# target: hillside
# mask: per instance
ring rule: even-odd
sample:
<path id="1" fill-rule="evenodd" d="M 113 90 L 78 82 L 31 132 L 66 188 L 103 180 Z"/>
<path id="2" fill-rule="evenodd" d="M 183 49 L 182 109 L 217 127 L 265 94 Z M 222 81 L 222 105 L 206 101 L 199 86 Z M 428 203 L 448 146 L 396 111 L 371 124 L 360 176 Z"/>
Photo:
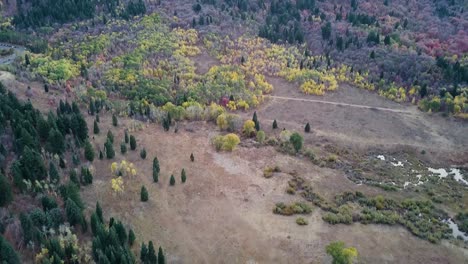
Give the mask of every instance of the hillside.
<path id="1" fill-rule="evenodd" d="M 447 263 L 465 263 L 468 257 L 468 20 L 466 0 L 377 0 L 322 1 L 316 0 L 237 0 L 117 1 L 21 0 L 2 2 L 0 22 L 0 262 L 13 263 Z"/>

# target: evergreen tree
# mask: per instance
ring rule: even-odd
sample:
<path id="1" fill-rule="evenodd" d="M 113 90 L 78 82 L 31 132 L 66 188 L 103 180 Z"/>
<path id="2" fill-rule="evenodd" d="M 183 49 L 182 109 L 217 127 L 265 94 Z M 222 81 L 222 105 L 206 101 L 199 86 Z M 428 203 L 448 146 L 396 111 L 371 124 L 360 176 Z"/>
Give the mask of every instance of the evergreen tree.
<path id="1" fill-rule="evenodd" d="M 173 186 L 175 185 L 175 179 L 173 175 L 171 175 L 170 180 L 170 185 Z"/>
<path id="2" fill-rule="evenodd" d="M 153 180 L 156 184 L 158 182 L 159 172 L 160 174 L 160 169 L 159 162 L 157 157 L 156 156 L 153 160 Z"/>
<path id="3" fill-rule="evenodd" d="M 182 183 L 185 183 L 186 179 L 186 174 L 185 169 L 182 169 L 181 174 L 181 179 Z"/>
<path id="4" fill-rule="evenodd" d="M 114 141 L 114 136 L 113 134 L 109 129 L 107 135 L 107 140 L 111 142 L 109 143 L 112 143 L 113 145 Z"/>
<path id="5" fill-rule="evenodd" d="M 60 168 L 64 169 L 65 167 L 66 169 L 66 165 L 65 161 L 61 155 L 59 159 L 59 164 Z"/>
<path id="6" fill-rule="evenodd" d="M 11 264 L 20 264 L 21 262 L 19 257 L 10 243 L 4 239 L 2 235 L 0 235 L 0 263 Z"/>
<path id="7" fill-rule="evenodd" d="M 93 148 L 90 142 L 87 140 L 85 144 L 84 154 L 86 159 L 91 162 L 93 162 L 95 157 L 95 153 Z"/>
<path id="8" fill-rule="evenodd" d="M 100 118 L 98 114 L 97 113 L 95 121 L 99 123 L 100 123 Z"/>
<path id="9" fill-rule="evenodd" d="M 87 168 L 86 167 L 82 167 L 81 170 L 81 180 L 83 184 L 83 185 L 87 185 L 92 184 L 93 178 L 91 171 Z"/>
<path id="10" fill-rule="evenodd" d="M 113 126 L 117 127 L 118 125 L 118 120 L 116 115 L 114 113 L 112 116 L 112 122 Z"/>
<path id="11" fill-rule="evenodd" d="M 90 100 L 89 103 L 89 113 L 90 115 L 94 115 L 96 111 L 95 102 L 94 104 L 93 100 Z"/>
<path id="12" fill-rule="evenodd" d="M 75 169 L 71 169 L 69 173 L 70 181 L 78 186 L 80 183 L 78 179 L 77 173 Z"/>
<path id="13" fill-rule="evenodd" d="M 157 258 L 156 253 L 154 248 L 153 243 L 152 241 L 149 241 L 148 248 L 147 263 L 152 264 L 157 264 Z"/>
<path id="14" fill-rule="evenodd" d="M 131 150 L 135 150 L 136 148 L 136 140 L 134 136 L 132 135 L 130 135 L 130 146 Z"/>
<path id="15" fill-rule="evenodd" d="M 94 129 L 93 130 L 94 134 L 99 134 L 100 130 L 98 124 L 98 123 L 95 119 L 94 122 Z"/>
<path id="16" fill-rule="evenodd" d="M 373 51 L 371 51 L 370 56 L 371 59 L 375 59 L 375 52 Z"/>
<path id="17" fill-rule="evenodd" d="M 145 148 L 143 148 L 140 152 L 140 156 L 142 159 L 146 159 L 147 153 Z"/>
<path id="18" fill-rule="evenodd" d="M 256 131 L 260 131 L 260 124 L 258 120 L 256 123 L 255 121 L 255 127 Z"/>
<path id="19" fill-rule="evenodd" d="M 130 246 L 133 246 L 134 242 L 136 239 L 135 235 L 132 229 L 130 229 L 129 232 L 128 237 L 128 241 Z"/>
<path id="20" fill-rule="evenodd" d="M 59 173 L 54 163 L 52 162 L 50 162 L 49 165 L 49 175 L 50 181 L 54 183 L 58 183 L 60 180 Z"/>
<path id="21" fill-rule="evenodd" d="M 310 133 L 311 127 L 310 129 L 310 125 L 311 124 L 307 123 L 304 130 L 305 130 L 306 133 Z"/>
<path id="22" fill-rule="evenodd" d="M 79 223 L 82 223 L 82 215 L 80 207 L 78 207 L 78 206 L 72 199 L 68 198 L 66 201 L 65 206 L 66 211 L 67 219 L 71 226 L 74 226 Z"/>
<path id="23" fill-rule="evenodd" d="M 102 160 L 104 158 L 102 150 L 99 150 L 99 159 Z"/>
<path id="24" fill-rule="evenodd" d="M 158 264 L 166 264 L 165 257 L 163 251 L 161 247 L 159 247 L 158 254 Z"/>
<path id="25" fill-rule="evenodd" d="M 48 139 L 50 129 L 49 124 L 41 115 L 38 120 L 37 127 L 37 131 L 40 138 L 43 141 L 47 140 L 47 137 Z"/>
<path id="26" fill-rule="evenodd" d="M 0 207 L 2 207 L 8 204 L 13 200 L 13 196 L 10 183 L 9 182 L 7 178 L 0 172 Z"/>
<path id="27" fill-rule="evenodd" d="M 129 131 L 125 130 L 125 135 L 124 136 L 126 145 L 127 144 L 129 143 L 129 137 L 128 132 Z"/>
<path id="28" fill-rule="evenodd" d="M 104 223 L 104 221 L 102 209 L 99 202 L 96 202 L 96 209 L 95 211 L 97 216 L 100 223 Z"/>
<path id="29" fill-rule="evenodd" d="M 252 120 L 254 123 L 257 123 L 258 121 L 256 110 L 253 115 Z"/>
<path id="30" fill-rule="evenodd" d="M 148 249 L 146 245 L 144 244 L 146 243 L 142 243 L 140 253 L 140 259 L 142 264 L 145 263 L 147 263 L 148 255 Z"/>
<path id="31" fill-rule="evenodd" d="M 49 134 L 46 145 L 46 150 L 51 153 L 58 154 L 60 154 L 64 152 L 65 148 L 65 143 L 63 135 L 57 130 L 55 129 L 51 129 L 49 133 Z"/>
<path id="32" fill-rule="evenodd" d="M 113 146 L 110 140 L 108 139 L 105 144 L 106 155 L 107 159 L 113 159 L 115 156 L 115 152 L 113 148 Z"/>
<path id="33" fill-rule="evenodd" d="M 301 150 L 303 143 L 303 139 L 301 135 L 296 132 L 295 132 L 291 135 L 290 140 L 290 141 L 294 148 L 296 152 L 299 152 Z"/>
<path id="34" fill-rule="evenodd" d="M 127 147 L 125 143 L 123 141 L 120 146 L 121 152 L 123 154 L 125 154 L 127 151 Z"/>
<path id="35" fill-rule="evenodd" d="M 46 84 L 44 84 L 44 89 L 45 93 L 48 93 L 49 91 L 49 86 Z"/>
<path id="36" fill-rule="evenodd" d="M 273 129 L 277 129 L 278 127 L 276 119 L 273 121 L 272 127 Z"/>
<path id="37" fill-rule="evenodd" d="M 427 95 L 428 92 L 427 87 L 427 86 L 426 84 L 423 84 L 419 92 L 422 99 L 423 98 Z"/>
<path id="38" fill-rule="evenodd" d="M 146 188 L 144 187 L 146 186 L 142 186 L 141 189 L 140 197 L 142 202 L 144 202 L 148 201 L 148 192 Z"/>
<path id="39" fill-rule="evenodd" d="M 30 60 L 29 55 L 27 52 L 25 55 L 25 64 L 26 66 L 30 65 Z"/>
<path id="40" fill-rule="evenodd" d="M 191 162 L 194 162 L 195 159 L 193 153 L 191 153 L 190 158 Z"/>

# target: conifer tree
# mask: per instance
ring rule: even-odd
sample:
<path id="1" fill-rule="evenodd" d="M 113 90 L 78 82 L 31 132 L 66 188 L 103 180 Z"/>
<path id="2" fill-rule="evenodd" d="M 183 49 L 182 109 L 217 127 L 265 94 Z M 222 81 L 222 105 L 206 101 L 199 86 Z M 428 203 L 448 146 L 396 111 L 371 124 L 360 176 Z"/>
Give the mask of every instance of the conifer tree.
<path id="1" fill-rule="evenodd" d="M 182 183 L 185 183 L 186 179 L 186 174 L 185 169 L 182 169 L 181 174 L 181 179 Z"/>
<path id="2" fill-rule="evenodd" d="M 99 221 L 101 222 L 99 223 L 104 223 L 104 221 L 102 209 L 99 202 L 96 202 L 96 209 L 95 211 Z"/>
<path id="3" fill-rule="evenodd" d="M 153 264 L 157 264 L 157 258 L 153 243 L 152 241 L 149 241 L 148 248 L 147 263 Z"/>
<path id="4" fill-rule="evenodd" d="M 165 257 L 163 251 L 161 247 L 159 247 L 158 254 L 158 264 L 166 264 Z"/>
<path id="5" fill-rule="evenodd" d="M 258 121 L 256 110 L 253 115 L 252 121 L 255 123 L 259 122 Z"/>
<path id="6" fill-rule="evenodd" d="M 135 150 L 136 148 L 136 140 L 134 136 L 132 135 L 130 135 L 130 146 L 131 150 Z"/>
<path id="7" fill-rule="evenodd" d="M 96 117 L 95 121 L 99 123 L 100 123 L 100 118 L 98 113 L 96 116 Z"/>
<path id="8" fill-rule="evenodd" d="M 158 181 L 160 171 L 160 167 L 158 158 L 156 156 L 153 160 L 153 180 L 156 184 Z"/>
<path id="9" fill-rule="evenodd" d="M 115 152 L 113 148 L 113 146 L 110 140 L 108 139 L 105 144 L 106 155 L 107 159 L 113 159 L 115 156 Z"/>
<path id="10" fill-rule="evenodd" d="M 99 159 L 102 160 L 104 158 L 102 150 L 99 150 Z"/>
<path id="11" fill-rule="evenodd" d="M 51 129 L 47 140 L 46 149 L 48 152 L 56 154 L 60 154 L 64 152 L 65 148 L 65 143 L 63 135 L 57 130 L 55 129 Z"/>
<path id="12" fill-rule="evenodd" d="M 118 120 L 116 115 L 114 113 L 112 116 L 112 122 L 113 126 L 117 127 L 118 125 Z"/>
<path id="13" fill-rule="evenodd" d="M 142 159 L 146 159 L 147 153 L 145 148 L 143 148 L 140 152 L 140 156 Z"/>
<path id="14" fill-rule="evenodd" d="M 277 129 L 278 127 L 276 119 L 273 121 L 272 127 L 273 129 Z"/>
<path id="15" fill-rule="evenodd" d="M 144 187 L 146 186 L 142 186 L 141 189 L 140 197 L 142 202 L 144 202 L 148 201 L 148 192 L 146 188 Z"/>
<path id="16" fill-rule="evenodd" d="M 60 180 L 59 173 L 54 163 L 52 162 L 50 162 L 49 167 L 49 173 L 50 181 L 54 183 L 58 183 Z"/>
<path id="17" fill-rule="evenodd" d="M 129 137 L 128 132 L 129 131 L 125 130 L 125 135 L 124 136 L 126 145 L 127 144 L 129 143 Z"/>
<path id="18" fill-rule="evenodd" d="M 90 115 L 94 115 L 96 111 L 95 105 L 92 99 L 91 101 L 90 99 L 89 104 L 89 113 Z"/>
<path id="19" fill-rule="evenodd" d="M 97 120 L 94 120 L 94 129 L 93 130 L 94 134 L 99 134 L 100 131 Z"/>
<path id="20" fill-rule="evenodd" d="M 304 130 L 305 130 L 306 133 L 310 133 L 311 127 L 310 129 L 310 125 L 311 124 L 307 123 Z"/>
<path id="21" fill-rule="evenodd" d="M 13 196 L 10 183 L 9 182 L 7 178 L 0 172 L 0 207 L 2 207 L 6 205 L 12 201 L 13 200 Z"/>
<path id="22" fill-rule="evenodd" d="M 114 136 L 113 134 L 109 129 L 107 135 L 107 140 L 111 142 L 109 143 L 112 143 L 113 145 L 114 141 Z"/>
<path id="23" fill-rule="evenodd" d="M 59 164 L 60 168 L 64 169 L 65 167 L 66 169 L 66 165 L 65 161 L 61 155 L 59 159 Z"/>
<path id="24" fill-rule="evenodd" d="M 195 160 L 193 153 L 191 153 L 190 158 L 191 162 L 194 162 Z"/>
<path id="25" fill-rule="evenodd" d="M 134 242 L 136 239 L 135 235 L 132 229 L 130 229 L 129 232 L 128 237 L 128 241 L 130 246 L 133 246 Z"/>
<path id="26" fill-rule="evenodd" d="M 170 185 L 173 186 L 175 185 L 175 179 L 173 175 L 171 175 L 170 180 Z"/>
<path id="27" fill-rule="evenodd" d="M 120 146 L 121 152 L 123 154 L 125 154 L 127 151 L 127 147 L 125 143 L 123 141 Z"/>
<path id="28" fill-rule="evenodd" d="M 84 153 L 85 157 L 88 161 L 93 162 L 95 157 L 95 153 L 93 148 L 90 142 L 87 140 L 85 143 L 85 148 Z"/>
<path id="29" fill-rule="evenodd" d="M 140 255 L 141 264 L 142 263 L 147 263 L 148 253 L 148 249 L 144 242 L 143 242 L 141 246 Z"/>
<path id="30" fill-rule="evenodd" d="M 46 84 L 44 84 L 44 89 L 45 93 L 48 93 L 49 91 L 49 86 Z"/>

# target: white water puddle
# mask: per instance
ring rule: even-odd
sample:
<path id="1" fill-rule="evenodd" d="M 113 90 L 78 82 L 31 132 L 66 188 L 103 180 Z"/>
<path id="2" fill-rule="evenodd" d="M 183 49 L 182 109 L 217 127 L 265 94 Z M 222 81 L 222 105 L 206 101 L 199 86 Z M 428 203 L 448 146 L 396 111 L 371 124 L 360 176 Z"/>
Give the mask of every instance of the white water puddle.
<path id="1" fill-rule="evenodd" d="M 468 181 L 465 180 L 459 169 L 452 168 L 449 172 L 442 168 L 438 169 L 434 169 L 429 167 L 428 169 L 431 173 L 439 175 L 437 175 L 440 179 L 445 178 L 449 175 L 453 175 L 454 179 L 458 182 L 461 182 L 465 184 L 466 185 L 468 185 Z"/>
<path id="2" fill-rule="evenodd" d="M 462 237 L 462 238 L 464 241 L 468 241 L 468 235 L 461 231 L 456 223 L 454 223 L 452 219 L 447 219 L 449 220 L 444 220 L 445 224 L 446 222 L 452 230 L 452 234 L 455 238 Z"/>

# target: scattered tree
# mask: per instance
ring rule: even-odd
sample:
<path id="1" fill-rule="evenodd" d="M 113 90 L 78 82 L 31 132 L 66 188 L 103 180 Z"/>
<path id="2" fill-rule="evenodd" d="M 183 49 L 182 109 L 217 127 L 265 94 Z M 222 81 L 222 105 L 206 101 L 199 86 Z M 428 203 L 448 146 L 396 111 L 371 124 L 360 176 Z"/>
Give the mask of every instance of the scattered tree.
<path id="1" fill-rule="evenodd" d="M 144 187 L 146 186 L 142 186 L 141 189 L 140 198 L 141 196 L 141 201 L 144 202 L 148 201 L 148 192 L 146 188 Z"/>
<path id="2" fill-rule="evenodd" d="M 106 142 L 104 148 L 105 146 L 106 155 L 107 159 L 113 159 L 115 156 L 115 152 L 113 148 L 112 142 L 108 139 Z"/>
<path id="3" fill-rule="evenodd" d="M 185 183 L 186 179 L 186 174 L 185 169 L 182 169 L 181 174 L 181 179 L 182 183 Z"/>
<path id="4" fill-rule="evenodd" d="M 295 132 L 290 136 L 290 141 L 294 148 L 296 152 L 299 152 L 301 150 L 303 143 L 303 138 L 299 133 Z"/>
<path id="5" fill-rule="evenodd" d="M 93 162 L 94 158 L 95 158 L 95 154 L 94 149 L 89 141 L 87 140 L 85 144 L 85 148 L 84 153 L 85 157 L 88 161 Z"/>
<path id="6" fill-rule="evenodd" d="M 125 154 L 127 151 L 127 147 L 125 143 L 123 141 L 120 146 L 121 152 L 123 154 Z"/>
<path id="7" fill-rule="evenodd" d="M 277 129 L 278 127 L 276 119 L 273 121 L 272 127 L 273 129 Z"/>
<path id="8" fill-rule="evenodd" d="M 173 175 L 171 175 L 170 180 L 170 185 L 173 186 L 175 185 L 175 179 Z"/>
<path id="9" fill-rule="evenodd" d="M 114 113 L 112 116 L 112 122 L 113 126 L 117 127 L 118 125 L 118 120 L 116 115 Z"/>
<path id="10" fill-rule="evenodd" d="M 13 197 L 11 186 L 7 178 L 0 172 L 0 207 L 2 207 L 6 205 L 12 201 Z"/>
<path id="11" fill-rule="evenodd" d="M 310 133 L 311 127 L 310 129 L 310 125 L 311 124 L 307 123 L 304 130 L 305 130 L 306 133 Z"/>
<path id="12" fill-rule="evenodd" d="M 99 134 L 100 131 L 97 120 L 94 120 L 94 129 L 93 130 L 94 134 Z"/>
<path id="13" fill-rule="evenodd" d="M 131 150 L 135 150 L 136 148 L 136 140 L 134 136 L 132 135 L 130 135 L 130 146 Z"/>
<path id="14" fill-rule="evenodd" d="M 146 159 L 147 153 L 145 148 L 143 148 L 140 152 L 140 156 L 142 159 Z"/>
<path id="15" fill-rule="evenodd" d="M 191 162 L 194 162 L 195 159 L 193 153 L 191 153 L 190 158 Z"/>

